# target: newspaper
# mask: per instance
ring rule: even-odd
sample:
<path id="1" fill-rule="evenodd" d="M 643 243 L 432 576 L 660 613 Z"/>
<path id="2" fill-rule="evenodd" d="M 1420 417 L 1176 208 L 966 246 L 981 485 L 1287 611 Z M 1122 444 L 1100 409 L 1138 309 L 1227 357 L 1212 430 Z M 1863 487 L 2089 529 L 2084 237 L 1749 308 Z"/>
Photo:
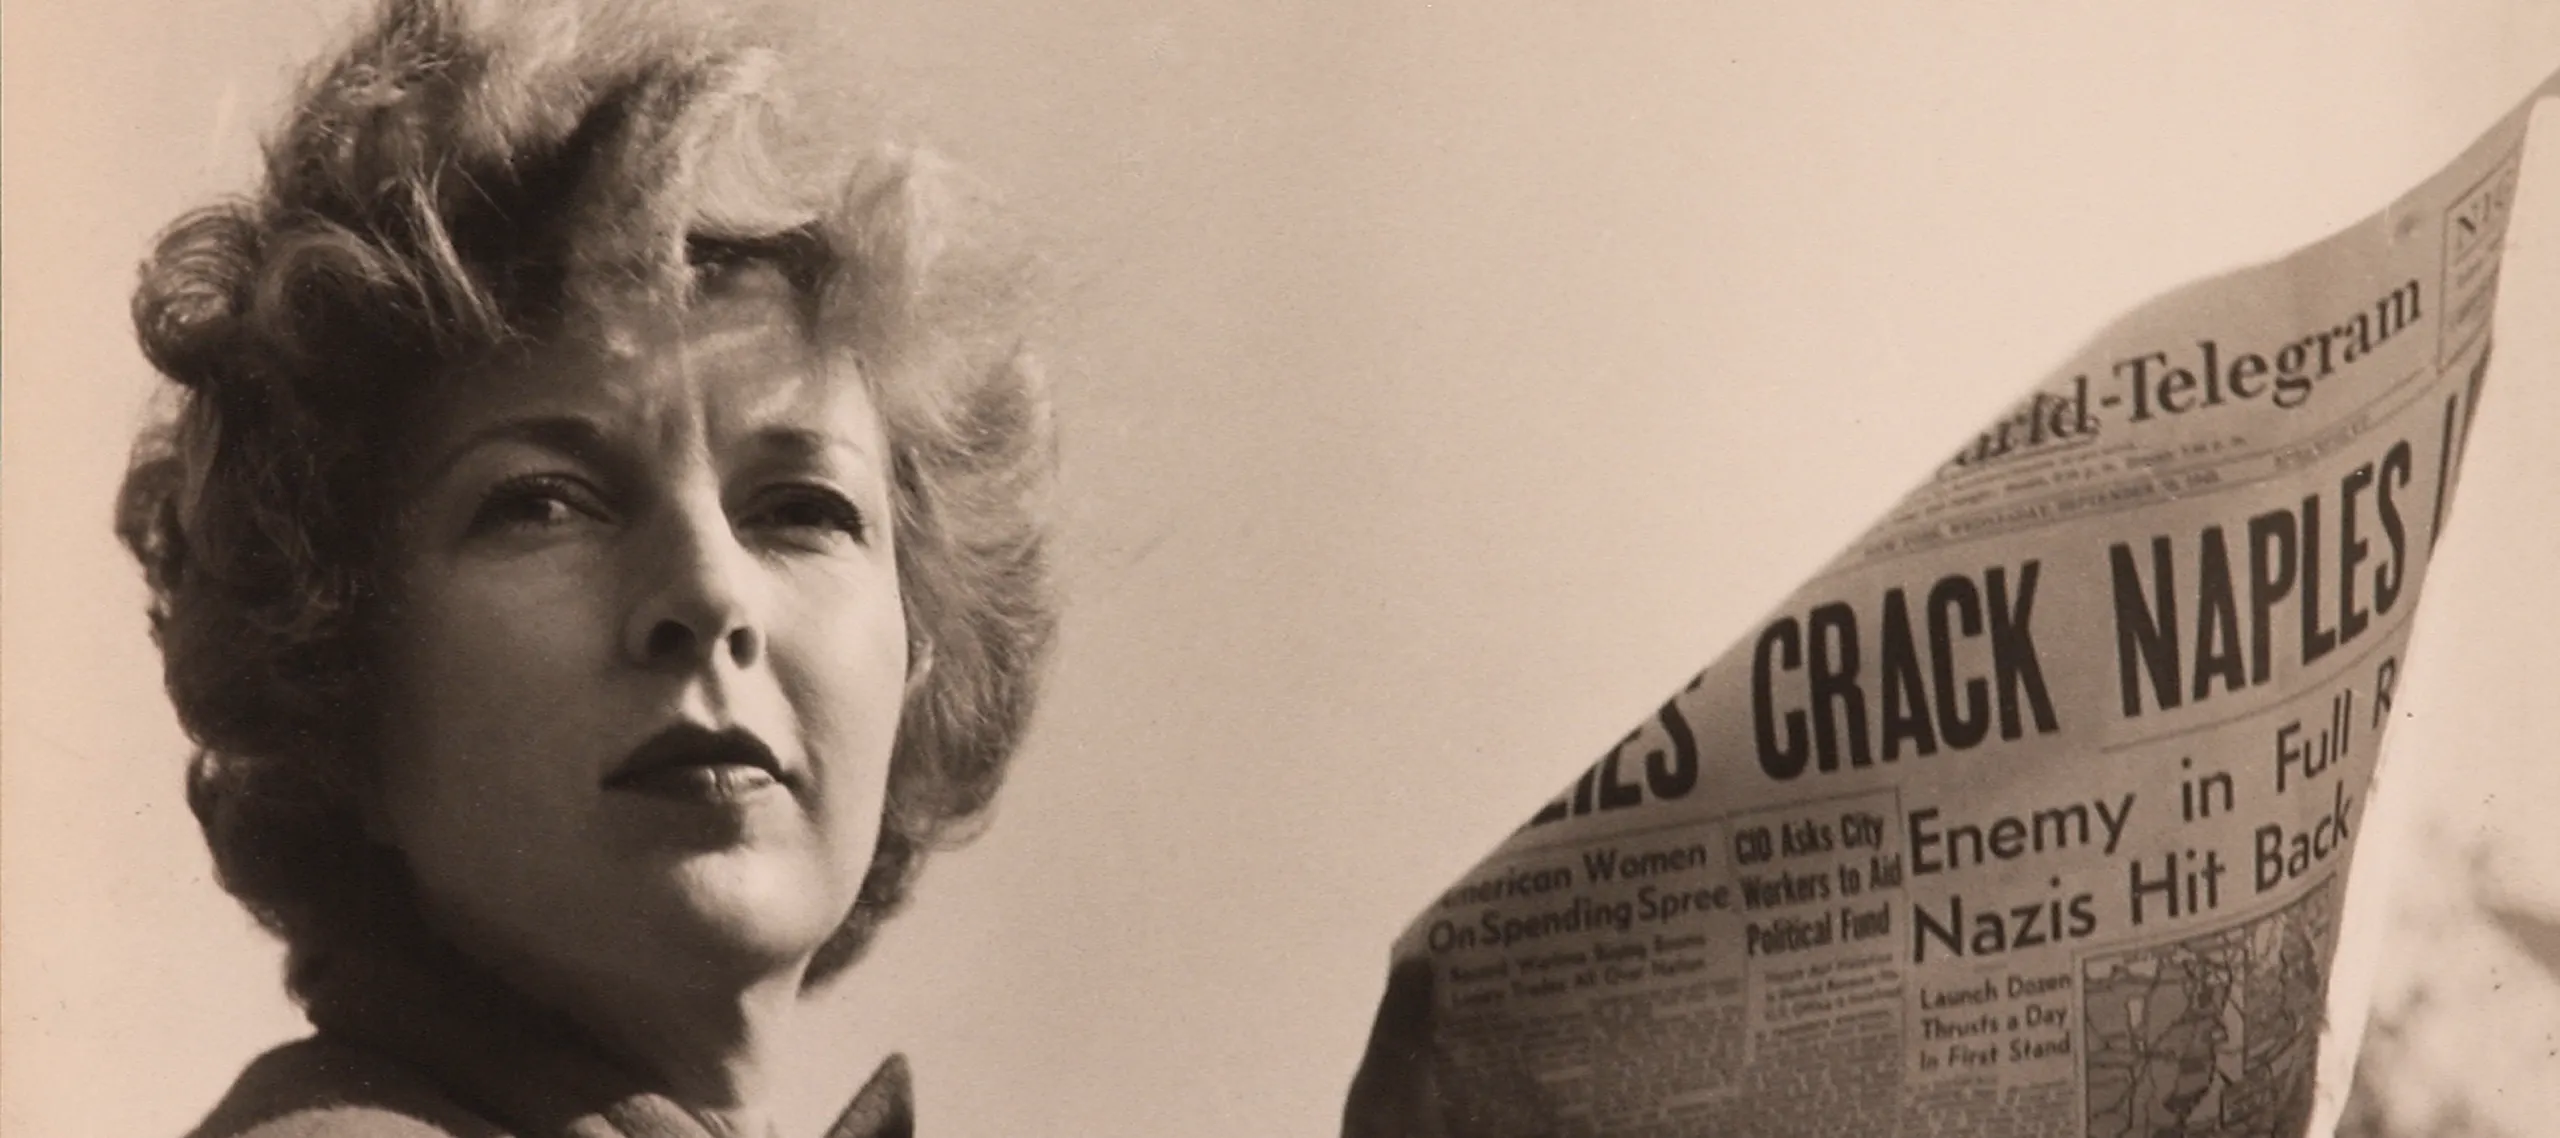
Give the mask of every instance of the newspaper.
<path id="1" fill-rule="evenodd" d="M 1611 749 L 1421 915 L 1404 935 L 1346 1120 L 1349 1134 L 1535 1135 L 2272 1136 L 2306 1131 L 2345 881 L 2430 555 L 2443 531 L 2490 351 L 2502 243 L 2520 166 L 2530 98 L 2450 166 L 2377 216 L 2289 258 L 2181 289 L 2122 318 L 1954 454 L 1919 489 Z"/>

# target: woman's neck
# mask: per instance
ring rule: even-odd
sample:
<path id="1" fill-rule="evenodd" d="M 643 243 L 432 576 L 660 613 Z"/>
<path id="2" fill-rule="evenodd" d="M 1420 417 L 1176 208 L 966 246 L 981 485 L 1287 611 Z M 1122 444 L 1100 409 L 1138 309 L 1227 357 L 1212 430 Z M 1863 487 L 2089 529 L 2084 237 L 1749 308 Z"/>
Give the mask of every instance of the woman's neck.
<path id="1" fill-rule="evenodd" d="M 769 1108 L 782 1040 L 801 998 L 798 976 L 773 976 L 739 990 L 702 988 L 675 996 L 599 993 L 562 1010 L 597 1036 L 597 1042 L 617 1058 L 661 1082 L 668 1096 L 699 1116 L 712 1131 L 727 1138 L 764 1138 L 773 1131 Z"/>
<path id="2" fill-rule="evenodd" d="M 582 1030 L 607 1057 L 653 1084 L 667 1097 L 723 1138 L 764 1138 L 773 1132 L 769 1106 L 785 1036 L 799 1005 L 806 963 L 723 972 L 695 968 L 682 975 L 664 976 L 612 970 L 572 972 L 490 951 L 467 936 L 451 937 L 507 985 Z M 444 921 L 448 937 L 460 930 Z"/>

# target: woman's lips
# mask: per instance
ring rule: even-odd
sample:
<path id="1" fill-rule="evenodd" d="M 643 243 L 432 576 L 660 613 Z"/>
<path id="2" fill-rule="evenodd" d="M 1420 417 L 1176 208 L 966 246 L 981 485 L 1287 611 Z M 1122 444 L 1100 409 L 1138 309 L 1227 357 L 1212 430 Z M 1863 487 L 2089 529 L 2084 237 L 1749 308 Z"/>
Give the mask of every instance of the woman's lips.
<path id="1" fill-rule="evenodd" d="M 689 766 L 661 768 L 614 781 L 608 788 L 658 797 L 709 803 L 731 802 L 741 800 L 758 791 L 778 786 L 778 778 L 760 768 L 731 764 L 710 766 Z"/>
<path id="2" fill-rule="evenodd" d="M 643 743 L 602 780 L 605 790 L 704 804 L 734 803 L 788 784 L 793 779 L 773 751 L 750 732 L 736 728 L 716 730 L 688 723 L 668 728 Z"/>

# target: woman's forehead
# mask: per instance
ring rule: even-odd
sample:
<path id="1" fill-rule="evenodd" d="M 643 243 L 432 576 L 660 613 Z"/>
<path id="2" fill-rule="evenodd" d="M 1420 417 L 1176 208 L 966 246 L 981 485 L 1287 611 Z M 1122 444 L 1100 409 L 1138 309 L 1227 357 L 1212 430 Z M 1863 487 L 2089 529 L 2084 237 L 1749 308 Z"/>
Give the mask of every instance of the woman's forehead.
<path id="1" fill-rule="evenodd" d="M 723 291 L 708 293 L 680 310 L 624 316 L 616 321 L 616 351 L 565 345 L 544 346 L 441 386 L 421 422 L 427 460 L 513 422 L 561 418 L 583 421 L 598 433 L 640 445 L 698 436 L 716 445 L 726 440 L 795 436 L 877 460 L 886 453 L 883 427 L 866 385 L 845 353 L 825 351 L 811 341 L 789 293 Z"/>

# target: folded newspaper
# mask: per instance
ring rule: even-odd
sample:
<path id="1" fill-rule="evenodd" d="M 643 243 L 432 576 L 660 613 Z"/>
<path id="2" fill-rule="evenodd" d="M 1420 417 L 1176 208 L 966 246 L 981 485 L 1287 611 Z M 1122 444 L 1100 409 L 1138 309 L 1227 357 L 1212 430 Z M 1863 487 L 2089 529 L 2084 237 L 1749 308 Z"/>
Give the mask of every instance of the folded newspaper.
<path id="1" fill-rule="evenodd" d="M 1883 1135 L 2005 1138 L 2301 1135 L 2307 1127 L 2346 877 L 2429 559 L 2447 522 L 2466 434 L 2488 364 L 2503 238 L 2521 164 L 2530 98 L 2451 165 L 2375 217 L 2288 258 L 2178 290 L 2115 322 L 1999 420 L 1959 446 L 1918 490 L 1632 731 L 1424 912 L 1397 943 L 1388 988 L 1346 1115 L 1347 1135 Z"/>

